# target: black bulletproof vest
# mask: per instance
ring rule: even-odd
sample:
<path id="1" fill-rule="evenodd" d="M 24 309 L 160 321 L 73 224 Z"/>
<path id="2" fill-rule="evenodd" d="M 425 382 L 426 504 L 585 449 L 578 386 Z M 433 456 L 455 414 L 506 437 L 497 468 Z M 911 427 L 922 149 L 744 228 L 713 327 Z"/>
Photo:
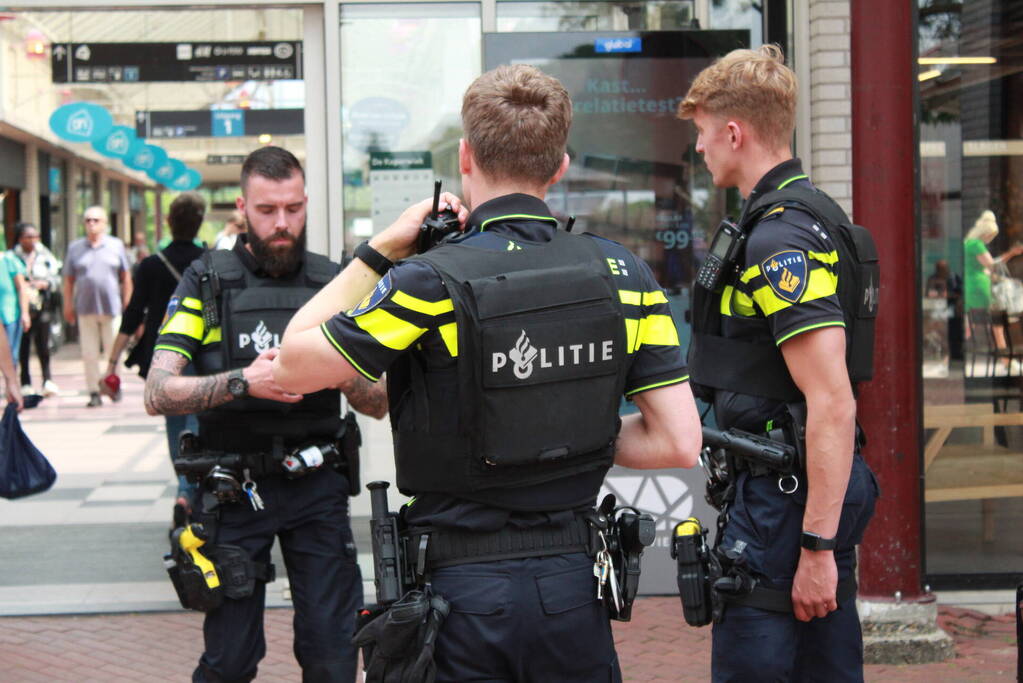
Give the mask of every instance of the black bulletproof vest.
<path id="1" fill-rule="evenodd" d="M 199 374 L 207 375 L 247 366 L 263 351 L 279 345 L 287 324 L 296 311 L 337 274 L 337 266 L 321 255 L 306 253 L 304 262 L 298 273 L 288 278 L 265 278 L 254 275 L 230 249 L 207 252 L 201 263 L 218 274 L 220 285 L 219 306 L 222 342 L 203 346 L 195 361 Z M 211 449 L 242 453 L 271 451 L 276 436 L 280 445 L 287 447 L 298 445 L 320 437 L 333 438 L 341 431 L 340 396 L 338 390 L 325 390 L 304 396 L 301 402 L 290 404 L 250 397 L 236 399 L 201 413 L 198 417 L 204 446 Z"/>
<path id="2" fill-rule="evenodd" d="M 786 189 L 767 193 L 752 203 L 744 213 L 740 228 L 748 236 L 763 216 L 774 207 L 788 205 L 807 211 L 826 229 L 838 253 L 838 298 L 843 312 L 846 334 L 846 362 L 852 384 L 872 379 L 874 332 L 877 309 L 880 272 L 875 242 L 867 229 L 851 223 L 842 208 L 825 194 L 812 187 L 792 186 Z M 787 402 L 800 402 L 803 397 L 792 380 L 780 350 L 775 344 L 758 344 L 721 336 L 721 295 L 697 285 L 694 289 L 693 318 L 693 336 L 688 360 L 694 392 L 700 399 L 711 400 L 715 389 Z M 766 333 L 768 329 L 767 320 L 762 321 Z M 740 253 L 737 263 L 741 264 L 744 256 Z"/>
<path id="3" fill-rule="evenodd" d="M 600 248 L 588 237 L 556 231 L 548 244 L 524 250 L 499 251 L 458 244 L 443 245 L 417 258 L 429 263 L 441 276 L 453 302 L 457 326 L 458 357 L 454 368 L 430 368 L 420 352 L 406 354 L 388 370 L 398 487 L 409 493 L 440 492 L 509 509 L 568 509 L 593 499 L 613 458 L 613 448 L 620 422 L 617 415 L 628 363 L 622 309 Z M 543 502 L 530 494 L 530 485 L 546 484 Z"/>

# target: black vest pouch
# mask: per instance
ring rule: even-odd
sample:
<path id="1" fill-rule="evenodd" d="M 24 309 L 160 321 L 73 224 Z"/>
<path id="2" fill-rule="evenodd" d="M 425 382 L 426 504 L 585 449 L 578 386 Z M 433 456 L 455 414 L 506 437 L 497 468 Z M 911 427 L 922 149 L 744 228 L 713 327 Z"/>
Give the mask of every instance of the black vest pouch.
<path id="1" fill-rule="evenodd" d="M 560 509 L 592 496 L 599 483 L 578 475 L 607 469 L 613 460 L 613 445 L 619 425 L 617 413 L 628 366 L 628 349 L 621 305 L 601 250 L 592 238 L 556 232 L 549 243 L 528 250 L 504 252 L 456 244 L 443 245 L 419 257 L 438 270 L 453 301 L 458 331 L 457 368 L 434 369 L 400 364 L 389 379 L 389 393 L 401 403 L 392 409 L 398 484 L 401 491 L 454 493 L 472 500 L 477 493 L 492 504 L 517 509 L 528 507 L 531 487 L 553 481 L 547 509 Z M 513 501 L 508 491 L 525 492 Z M 430 397 L 425 408 L 420 396 Z"/>
<path id="2" fill-rule="evenodd" d="M 615 438 L 614 428 L 618 405 L 616 389 L 620 359 L 626 353 L 621 312 L 609 299 L 606 284 L 589 268 L 581 266 L 552 271 L 521 271 L 468 281 L 478 317 L 480 358 L 478 394 L 480 426 L 477 436 L 477 453 L 489 467 L 529 465 L 571 457 L 604 449 Z"/>
<path id="3" fill-rule="evenodd" d="M 293 277 L 281 280 L 257 277 L 242 266 L 232 252 L 217 252 L 212 265 L 221 275 L 222 290 L 219 296 L 221 328 L 220 356 L 217 368 L 206 367 L 208 358 L 201 356 L 199 369 L 202 374 L 245 367 L 265 351 L 279 346 L 289 320 L 331 277 L 331 264 L 326 258 L 308 254 L 302 270 Z M 315 438 L 331 438 L 341 433 L 340 394 L 335 390 L 324 390 L 305 396 L 301 402 L 292 404 L 248 397 L 226 403 L 200 415 L 200 428 L 206 448 L 235 452 L 260 452 L 270 450 L 270 436 L 282 437 L 286 447 L 297 446 Z"/>

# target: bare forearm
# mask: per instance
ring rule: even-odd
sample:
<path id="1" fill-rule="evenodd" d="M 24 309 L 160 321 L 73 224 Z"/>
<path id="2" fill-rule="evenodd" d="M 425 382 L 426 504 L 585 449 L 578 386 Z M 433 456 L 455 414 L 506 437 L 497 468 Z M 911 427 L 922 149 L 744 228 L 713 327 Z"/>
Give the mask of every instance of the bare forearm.
<path id="1" fill-rule="evenodd" d="M 803 528 L 826 538 L 834 537 L 837 532 L 851 468 L 855 434 L 855 403 L 851 396 L 845 397 L 834 397 L 830 400 L 808 401 L 807 436 L 806 435 L 808 496 L 803 521 Z"/>
<path id="2" fill-rule="evenodd" d="M 152 415 L 173 415 L 194 414 L 223 404 L 233 399 L 227 388 L 227 373 L 199 377 L 193 376 L 181 376 L 182 369 L 187 363 L 187 359 L 173 351 L 157 350 L 154 355 L 145 386 L 144 401 L 147 412 Z"/>
<path id="3" fill-rule="evenodd" d="M 383 377 L 379 382 L 373 383 L 363 377 L 359 376 L 342 383 L 339 388 L 346 396 L 352 408 L 360 413 L 379 419 L 385 416 L 388 411 L 388 401 L 386 387 L 386 381 Z"/>
<path id="4" fill-rule="evenodd" d="M 286 343 L 290 336 L 318 326 L 339 312 L 351 309 L 369 294 L 380 279 L 379 275 L 360 260 L 355 259 L 325 287 L 313 297 L 293 316 L 286 329 L 282 342 Z"/>
<path id="5" fill-rule="evenodd" d="M 108 359 L 111 366 L 115 366 L 119 360 L 130 338 L 128 334 L 119 332 L 112 345 L 112 348 Z"/>

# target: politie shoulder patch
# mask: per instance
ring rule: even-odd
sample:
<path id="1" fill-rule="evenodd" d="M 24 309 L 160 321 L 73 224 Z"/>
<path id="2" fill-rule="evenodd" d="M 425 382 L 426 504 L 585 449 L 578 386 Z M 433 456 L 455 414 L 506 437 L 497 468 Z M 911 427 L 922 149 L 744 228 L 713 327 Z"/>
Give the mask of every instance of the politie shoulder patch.
<path id="1" fill-rule="evenodd" d="M 776 253 L 761 262 L 761 270 L 770 287 L 778 297 L 788 302 L 795 303 L 799 301 L 806 289 L 808 272 L 807 258 L 805 252 L 798 250 L 785 250 Z"/>
<path id="2" fill-rule="evenodd" d="M 364 314 L 372 310 L 382 302 L 390 292 L 392 288 L 392 282 L 391 273 L 387 272 L 381 279 L 370 293 L 354 308 L 346 313 L 348 317 L 356 317 Z"/>

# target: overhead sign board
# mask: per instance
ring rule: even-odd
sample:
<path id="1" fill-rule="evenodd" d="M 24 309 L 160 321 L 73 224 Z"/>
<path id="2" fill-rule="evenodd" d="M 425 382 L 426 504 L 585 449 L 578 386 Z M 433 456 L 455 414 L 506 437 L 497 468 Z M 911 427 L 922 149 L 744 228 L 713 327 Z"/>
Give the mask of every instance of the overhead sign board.
<path id="1" fill-rule="evenodd" d="M 229 137 L 249 135 L 298 135 L 304 132 L 304 109 L 261 109 L 243 110 L 230 110 L 139 111 L 135 112 L 136 135 L 141 138 Z"/>
<path id="2" fill-rule="evenodd" d="M 272 80 L 299 79 L 303 77 L 302 41 L 256 41 L 250 42 L 141 43 L 55 43 L 50 51 L 53 83 L 113 83 Z"/>
<path id="3" fill-rule="evenodd" d="M 240 154 L 236 155 L 230 154 L 208 154 L 206 158 L 207 165 L 239 165 L 243 163 L 247 155 Z"/>

